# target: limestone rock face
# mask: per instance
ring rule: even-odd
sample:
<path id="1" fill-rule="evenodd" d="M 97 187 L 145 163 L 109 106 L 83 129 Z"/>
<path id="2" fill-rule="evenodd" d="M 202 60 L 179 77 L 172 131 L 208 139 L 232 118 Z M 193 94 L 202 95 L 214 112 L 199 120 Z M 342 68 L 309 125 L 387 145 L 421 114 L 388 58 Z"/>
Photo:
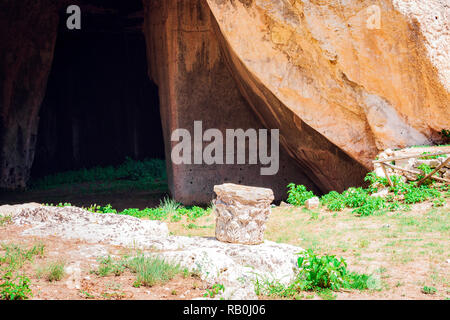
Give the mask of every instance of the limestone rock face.
<path id="1" fill-rule="evenodd" d="M 351 169 L 343 156 L 333 149 L 334 145 L 369 170 L 373 169 L 371 161 L 380 150 L 430 143 L 440 139 L 437 132 L 450 126 L 450 98 L 449 94 L 450 78 L 450 34 L 448 1 L 442 0 L 388 0 L 334 1 L 312 0 L 253 0 L 247 1 L 207 0 L 216 20 L 216 30 L 228 59 L 228 63 L 244 95 L 266 124 L 279 127 L 282 143 L 303 166 L 309 169 L 323 187 L 340 189 L 344 180 L 355 180 L 359 168 L 355 166 Z M 314 136 L 326 137 L 325 142 L 316 143 Z"/>
<path id="2" fill-rule="evenodd" d="M 0 188 L 10 189 L 25 188 L 33 161 L 39 120 L 38 116 L 41 103 L 44 97 L 47 80 L 51 67 L 58 26 L 58 8 L 56 2 L 49 0 L 36 1 L 32 0 L 17 1 L 11 0 L 2 0 L 0 4 L 0 160 Z"/>
<path id="3" fill-rule="evenodd" d="M 214 190 L 217 195 L 215 202 L 216 226 L 216 238 L 220 241 L 232 243 L 247 244 L 253 245 L 262 243 L 264 239 L 265 224 L 271 211 L 270 203 L 275 199 L 272 190 L 264 188 L 259 188 L 230 184 L 224 184 L 219 186 L 215 186 Z"/>
<path id="4" fill-rule="evenodd" d="M 280 170 L 275 176 L 261 176 L 260 165 L 238 164 L 175 164 L 170 161 L 172 148 L 178 143 L 171 141 L 171 135 L 174 130 L 181 128 L 186 129 L 194 135 L 194 121 L 202 120 L 202 130 L 217 129 L 225 135 L 227 129 L 275 129 L 279 127 L 268 127 L 256 116 L 239 90 L 238 86 L 228 68 L 213 26 L 214 18 L 205 0 L 168 0 L 164 1 L 144 0 L 144 33 L 146 38 L 149 75 L 158 86 L 161 106 L 161 118 L 165 142 L 169 187 L 173 197 L 184 204 L 208 203 L 214 198 L 213 187 L 226 182 L 272 188 L 277 199 L 283 199 L 286 191 L 286 185 L 293 181 L 306 185 L 310 189 L 320 191 L 312 178 L 299 168 L 297 160 L 280 147 Z M 249 151 L 247 145 L 246 150 L 247 156 Z M 208 144 L 204 141 L 203 148 Z"/>

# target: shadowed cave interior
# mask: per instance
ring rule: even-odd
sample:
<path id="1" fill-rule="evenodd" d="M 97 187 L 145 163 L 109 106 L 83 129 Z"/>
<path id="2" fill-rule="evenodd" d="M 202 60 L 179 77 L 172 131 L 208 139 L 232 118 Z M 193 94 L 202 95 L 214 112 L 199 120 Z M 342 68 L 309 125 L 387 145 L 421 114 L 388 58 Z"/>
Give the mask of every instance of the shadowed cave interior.
<path id="1" fill-rule="evenodd" d="M 66 26 L 66 13 L 62 12 L 52 68 L 48 81 L 46 94 L 40 110 L 40 118 L 35 157 L 31 173 L 33 179 L 59 172 L 96 166 L 119 165 L 128 157 L 138 160 L 153 158 L 164 159 L 164 145 L 159 107 L 158 87 L 148 78 L 145 42 L 140 26 L 143 18 L 134 13 L 142 7 L 141 1 L 128 1 L 126 5 L 119 1 L 111 1 L 103 11 L 99 8 L 84 11 L 82 30 L 68 30 Z"/>

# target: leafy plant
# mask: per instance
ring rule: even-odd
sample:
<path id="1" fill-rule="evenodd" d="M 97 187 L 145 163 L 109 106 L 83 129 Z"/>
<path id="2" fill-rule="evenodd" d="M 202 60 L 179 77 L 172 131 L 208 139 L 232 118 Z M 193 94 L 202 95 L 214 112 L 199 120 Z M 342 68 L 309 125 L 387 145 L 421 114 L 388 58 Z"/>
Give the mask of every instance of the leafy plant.
<path id="1" fill-rule="evenodd" d="M 290 298 L 295 297 L 300 291 L 315 291 L 320 295 L 327 295 L 328 298 L 333 298 L 328 291 L 338 291 L 342 289 L 351 289 L 364 290 L 369 288 L 370 275 L 360 274 L 348 271 L 346 261 L 341 257 L 339 259 L 332 255 L 317 256 L 312 250 L 308 250 L 299 254 L 297 263 L 299 268 L 295 280 L 290 284 L 286 286 L 277 281 L 268 281 L 266 280 L 261 282 L 257 279 L 255 285 L 255 290 L 258 295 L 265 294 L 270 296 L 274 296 Z"/>
<path id="2" fill-rule="evenodd" d="M 421 291 L 423 292 L 421 293 L 428 294 L 435 294 L 437 291 L 437 289 L 433 287 L 424 286 Z"/>
<path id="3" fill-rule="evenodd" d="M 287 186 L 288 188 L 288 197 L 287 202 L 295 206 L 299 206 L 304 205 L 305 201 L 316 196 L 314 194 L 312 191 L 308 191 L 304 185 L 296 185 L 292 183 Z"/>
<path id="4" fill-rule="evenodd" d="M 225 286 L 222 284 L 215 283 L 211 288 L 212 289 L 206 289 L 206 291 L 203 296 L 206 297 L 210 298 L 214 298 L 221 293 L 223 293 L 225 290 Z"/>
<path id="5" fill-rule="evenodd" d="M 369 276 L 363 274 L 349 273 L 347 270 L 347 263 L 342 257 L 339 259 L 332 255 L 325 255 L 321 257 L 317 256 L 312 250 L 308 250 L 305 252 L 300 254 L 297 263 L 300 270 L 297 279 L 303 288 L 303 290 L 311 290 L 317 288 L 321 288 L 330 289 L 334 291 L 338 291 L 342 288 L 352 288 L 362 290 L 367 288 L 367 281 Z"/>
<path id="6" fill-rule="evenodd" d="M 32 297 L 32 292 L 29 286 L 30 280 L 27 276 L 23 275 L 13 275 L 10 271 L 3 275 L 1 279 L 3 282 L 0 286 L 0 300 L 25 300 Z"/>
<path id="7" fill-rule="evenodd" d="M 392 186 L 390 186 L 386 178 L 379 177 L 373 172 L 369 172 L 365 178 L 371 185 L 367 188 L 356 188 L 352 187 L 341 193 L 334 191 L 329 192 L 320 198 L 321 203 L 331 211 L 341 211 L 347 208 L 353 208 L 352 213 L 361 216 L 368 216 L 388 211 L 409 210 L 409 204 L 419 203 L 430 199 L 434 199 L 434 207 L 441 206 L 445 204 L 443 197 L 448 197 L 448 185 L 443 185 L 436 188 L 432 181 L 418 187 L 416 182 L 405 183 L 402 177 L 394 175 L 391 178 Z M 288 202 L 295 205 L 299 205 L 303 204 L 305 200 L 313 196 L 312 192 L 306 190 L 304 186 L 300 185 L 290 184 L 288 194 Z M 391 193 L 383 197 L 374 196 L 374 193 L 378 191 L 380 187 L 388 188 Z M 424 164 L 419 167 L 423 170 L 424 174 L 429 174 L 432 170 L 428 165 Z M 441 191 L 447 191 L 443 195 Z"/>
<path id="8" fill-rule="evenodd" d="M 442 129 L 440 133 L 442 137 L 447 138 L 445 139 L 450 139 L 450 130 L 444 129 Z"/>

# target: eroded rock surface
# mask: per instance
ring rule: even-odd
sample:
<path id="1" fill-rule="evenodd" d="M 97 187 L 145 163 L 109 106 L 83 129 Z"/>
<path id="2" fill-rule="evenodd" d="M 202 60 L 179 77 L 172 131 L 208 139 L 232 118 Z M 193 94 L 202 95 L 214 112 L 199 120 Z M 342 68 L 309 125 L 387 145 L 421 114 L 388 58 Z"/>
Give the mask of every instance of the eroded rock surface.
<path id="1" fill-rule="evenodd" d="M 372 170 L 371 161 L 380 150 L 430 143 L 441 138 L 436 133 L 449 126 L 449 60 L 450 34 L 448 1 L 442 0 L 422 1 L 391 0 L 335 1 L 309 0 L 259 0 L 247 1 L 207 0 L 217 22 L 217 31 L 230 68 L 244 95 L 266 124 L 280 128 L 282 142 L 298 161 L 312 173 L 324 188 L 339 190 L 347 182 L 357 179 L 358 167 L 349 168 L 342 156 L 331 147 L 336 146 L 367 169 Z M 316 142 L 314 131 L 325 137 L 328 142 Z"/>
<path id="2" fill-rule="evenodd" d="M 55 1 L 47 0 L 25 0 L 21 1 L 3 0 L 0 4 L 0 188 L 10 189 L 25 188 L 28 181 L 34 156 L 39 119 L 39 109 L 45 94 L 45 90 L 53 58 L 54 46 L 56 41 L 58 22 L 58 5 Z"/>
<path id="3" fill-rule="evenodd" d="M 215 201 L 216 227 L 216 238 L 220 241 L 232 243 L 248 244 L 252 245 L 262 243 L 264 240 L 265 225 L 271 211 L 270 205 L 274 199 L 273 191 L 265 188 L 259 188 L 230 184 L 224 184 L 213 187 L 217 197 Z"/>
<path id="4" fill-rule="evenodd" d="M 25 235 L 44 236 L 58 236 L 65 239 L 78 239 L 97 244 L 101 243 L 146 249 L 147 254 L 157 254 L 192 271 L 197 273 L 210 284 L 219 283 L 223 284 L 226 289 L 222 297 L 233 299 L 255 299 L 254 283 L 256 279 L 278 280 L 286 284 L 295 276 L 296 260 L 296 254 L 303 249 L 285 244 L 279 244 L 268 241 L 258 245 L 227 244 L 212 238 L 169 236 L 166 224 L 158 221 L 141 220 L 133 217 L 110 214 L 102 214 L 92 213 L 76 207 L 40 207 L 32 209 L 24 209 L 13 217 L 13 223 L 20 225 L 31 226 L 22 233 Z"/>

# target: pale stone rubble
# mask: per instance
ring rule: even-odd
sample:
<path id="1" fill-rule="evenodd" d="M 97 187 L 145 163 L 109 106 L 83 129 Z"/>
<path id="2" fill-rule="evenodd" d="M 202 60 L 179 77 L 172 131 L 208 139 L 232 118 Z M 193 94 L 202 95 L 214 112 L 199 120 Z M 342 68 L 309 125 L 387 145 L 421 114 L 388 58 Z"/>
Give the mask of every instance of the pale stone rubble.
<path id="1" fill-rule="evenodd" d="M 15 212 L 11 215 L 13 224 L 30 227 L 23 231 L 23 235 L 42 236 L 58 236 L 65 239 L 76 239 L 83 240 L 96 245 L 103 244 L 117 245 L 143 249 L 148 255 L 159 255 L 190 270 L 197 273 L 210 284 L 221 283 L 226 287 L 225 292 L 216 298 L 235 299 L 256 299 L 254 284 L 256 279 L 277 280 L 285 284 L 292 280 L 295 275 L 296 265 L 296 254 L 303 250 L 299 247 L 267 241 L 257 245 L 249 245 L 225 243 L 212 238 L 173 236 L 169 235 L 167 226 L 164 222 L 143 220 L 128 216 L 92 213 L 76 207 L 64 207 L 28 206 L 10 206 L 7 212 Z M 3 212 L 1 205 L 0 212 Z"/>
<path id="2" fill-rule="evenodd" d="M 320 201 L 318 197 L 314 197 L 312 198 L 307 200 L 305 203 L 306 208 L 310 210 L 317 209 L 319 208 L 320 202 Z"/>
<path id="3" fill-rule="evenodd" d="M 215 185 L 214 190 L 217 195 L 215 202 L 216 228 L 216 238 L 220 241 L 232 243 L 249 244 L 253 245 L 262 243 L 264 240 L 265 225 L 271 210 L 270 205 L 274 199 L 274 195 L 271 189 L 251 187 L 232 184 Z"/>
<path id="4" fill-rule="evenodd" d="M 418 168 L 423 164 L 427 164 L 432 170 L 439 166 L 444 162 L 445 162 L 450 155 L 450 147 L 414 147 L 398 150 L 387 149 L 379 154 L 377 158 L 381 160 L 412 155 L 420 157 L 406 159 L 394 160 L 395 166 L 412 171 L 423 172 Z M 398 170 L 391 168 L 386 168 L 389 175 L 397 175 L 403 177 L 403 181 L 414 181 L 418 179 L 416 174 Z M 450 161 L 438 171 L 439 177 L 446 179 L 450 179 Z M 449 153 L 441 155 L 435 159 L 420 159 L 428 155 L 423 153 L 430 153 L 442 152 L 447 152 Z M 376 163 L 374 166 L 376 175 L 380 177 L 385 177 L 385 175 L 380 164 Z"/>

